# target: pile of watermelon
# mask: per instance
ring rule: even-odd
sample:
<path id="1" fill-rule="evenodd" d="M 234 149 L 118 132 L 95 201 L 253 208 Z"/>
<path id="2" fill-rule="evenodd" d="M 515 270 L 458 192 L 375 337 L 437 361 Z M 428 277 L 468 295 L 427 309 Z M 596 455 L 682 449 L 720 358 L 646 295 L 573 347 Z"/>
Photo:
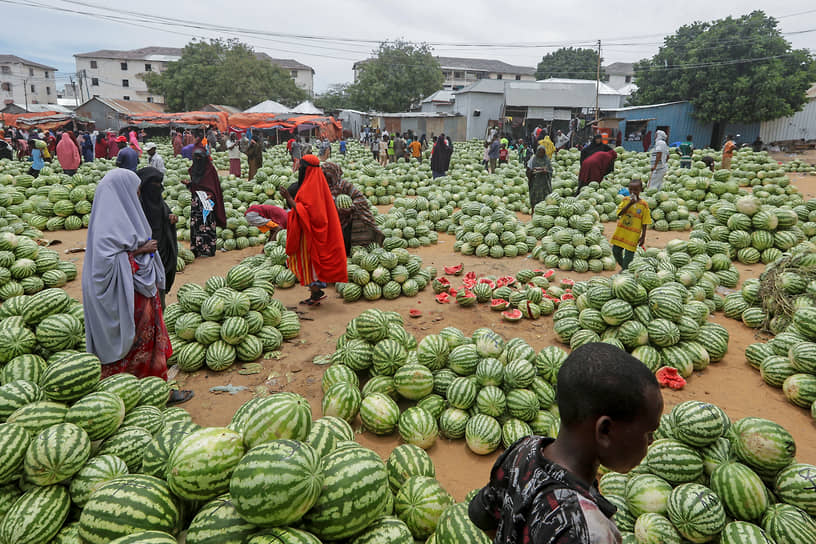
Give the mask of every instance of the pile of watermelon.
<path id="1" fill-rule="evenodd" d="M 354 247 L 348 260 L 348 282 L 336 284 L 337 293 L 347 302 L 356 302 L 362 298 L 371 301 L 383 298 L 390 300 L 403 296 L 414 297 L 436 277 L 436 271 L 433 267 L 422 268 L 422 259 L 418 256 L 410 254 L 406 249 L 394 248 L 389 251 L 373 244 L 371 248 Z"/>
<path id="2" fill-rule="evenodd" d="M 48 288 L 56 288 L 64 286 L 67 282 L 75 279 L 77 275 L 77 268 L 73 262 L 61 260 L 58 252 L 46 247 L 42 247 L 31 237 L 24 234 L 16 235 L 10 232 L 3 232 L 0 236 L 0 300 L 4 301 L 22 295 L 31 295 Z"/>
<path id="3" fill-rule="evenodd" d="M 653 442 L 641 464 L 627 474 L 609 472 L 601 477 L 599 484 L 602 494 L 618 508 L 613 520 L 623 535 L 623 542 L 678 544 L 685 542 L 718 542 L 725 544 L 769 543 L 790 544 L 816 541 L 816 498 L 812 490 L 816 466 L 795 462 L 796 446 L 792 436 L 781 426 L 766 419 L 747 417 L 731 423 L 725 412 L 715 405 L 699 401 L 688 401 L 679 404 L 663 416 Z"/>
<path id="4" fill-rule="evenodd" d="M 235 362 L 251 362 L 279 349 L 283 341 L 297 336 L 301 328 L 297 314 L 286 309 L 281 302 L 274 298 L 274 284 L 268 279 L 272 273 L 264 267 L 252 268 L 242 263 L 231 268 L 225 277 L 215 276 L 208 279 L 204 287 L 193 283 L 184 284 L 178 290 L 178 302 L 168 305 L 164 313 L 164 319 L 173 347 L 173 355 L 168 363 L 177 363 L 180 369 L 187 372 L 194 372 L 205 366 L 214 371 L 225 371 Z"/>
<path id="5" fill-rule="evenodd" d="M 294 286 L 297 281 L 295 274 L 287 268 L 286 239 L 286 230 L 279 231 L 275 239 L 267 242 L 264 246 L 263 253 L 258 255 L 253 255 L 242 260 L 241 264 L 251 267 L 257 271 L 261 269 L 265 270 L 262 274 L 277 287 L 282 288 L 290 288 Z"/>
<path id="6" fill-rule="evenodd" d="M 737 279 L 730 270 L 713 271 L 712 263 L 718 254 L 714 246 L 709 247 L 699 240 L 672 240 L 665 250 L 639 250 L 628 270 L 609 278 L 597 276 L 587 281 L 575 283 L 571 291 L 576 299 L 562 301 L 553 316 L 555 333 L 559 339 L 574 349 L 586 343 L 602 341 L 611 343 L 630 352 L 655 372 L 665 366 L 676 368 L 684 378 L 723 358 L 728 348 L 729 334 L 726 328 L 708 320 L 709 315 L 723 306 L 722 298 L 715 292 L 725 279 L 736 284 Z"/>
<path id="7" fill-rule="evenodd" d="M 519 221 L 513 213 L 497 202 L 484 203 L 477 201 L 471 201 L 463 204 L 462 208 L 451 215 L 453 222 L 452 228 L 456 237 L 453 249 L 465 255 L 496 258 L 524 256 L 536 245 L 536 239 L 528 234 L 526 225 Z"/>
<path id="8" fill-rule="evenodd" d="M 429 210 L 429 201 L 423 197 L 414 198 L 399 198 L 395 200 L 393 208 L 386 214 L 376 215 L 376 221 L 385 238 L 382 246 L 388 249 L 399 248 L 415 248 L 434 245 L 438 242 L 437 228 L 444 226 L 440 223 L 453 212 L 453 208 Z"/>
<path id="9" fill-rule="evenodd" d="M 556 410 L 554 385 L 558 370 L 568 354 L 553 345 L 537 352 L 519 337 L 506 341 L 491 329 L 477 329 L 470 338 L 457 328 L 447 327 L 438 333 L 426 336 L 419 342 L 405 330 L 398 314 L 369 309 L 351 321 L 338 342 L 322 380 L 324 414 L 351 421 L 359 414 L 364 428 L 373 434 L 384 435 L 398 432 L 405 443 L 427 449 L 435 443 L 439 434 L 450 439 L 464 439 L 471 451 L 484 456 L 531 433 L 555 437 L 559 424 Z M 401 411 L 399 401 L 416 403 Z"/>
<path id="10" fill-rule="evenodd" d="M 782 166 L 786 172 L 799 173 L 812 173 L 816 172 L 816 166 L 797 158 L 783 164 Z"/>
<path id="11" fill-rule="evenodd" d="M 538 259 L 547 267 L 567 271 L 600 273 L 604 270 L 614 270 L 617 265 L 612 255 L 611 246 L 605 236 L 597 212 L 590 206 L 589 201 L 568 197 L 559 201 L 550 198 L 536 205 L 531 222 L 533 236 L 540 239 L 540 244 L 533 248 L 532 257 Z"/>

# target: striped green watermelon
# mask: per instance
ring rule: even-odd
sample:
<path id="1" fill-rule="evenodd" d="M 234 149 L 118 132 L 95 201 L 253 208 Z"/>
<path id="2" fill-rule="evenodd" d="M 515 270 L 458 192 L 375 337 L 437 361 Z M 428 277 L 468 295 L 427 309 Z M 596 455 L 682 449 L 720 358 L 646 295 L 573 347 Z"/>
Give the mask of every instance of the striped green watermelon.
<path id="1" fill-rule="evenodd" d="M 762 361 L 759 368 L 761 377 L 767 384 L 777 388 L 781 388 L 788 377 L 796 374 L 796 370 L 788 358 L 784 356 L 779 356 L 773 355 Z"/>
<path id="2" fill-rule="evenodd" d="M 88 353 L 81 353 L 57 358 L 50 362 L 42 377 L 39 385 L 50 400 L 69 402 L 75 401 L 96 388 L 101 374 L 101 363 L 95 355 Z"/>
<path id="3" fill-rule="evenodd" d="M 22 427 L 30 433 L 37 434 L 43 430 L 53 425 L 63 423 L 66 417 L 68 409 L 65 404 L 47 401 L 38 401 L 21 406 L 8 417 L 6 423 L 15 423 Z"/>
<path id="4" fill-rule="evenodd" d="M 151 476 L 132 474 L 113 479 L 98 487 L 91 495 L 80 516 L 79 523 L 79 534 L 81 539 L 89 544 L 106 544 L 117 538 L 148 530 L 160 530 L 171 534 L 175 533 L 179 520 L 179 512 L 169 487 L 164 481 Z"/>
<path id="5" fill-rule="evenodd" d="M 374 522 L 361 534 L 356 537 L 350 544 L 413 544 L 414 542 L 412 535 L 407 525 L 399 519 L 391 517 L 382 517 Z"/>
<path id="6" fill-rule="evenodd" d="M 481 455 L 486 455 L 491 453 L 497 449 L 501 441 L 502 435 L 502 431 L 501 426 L 495 418 L 482 414 L 476 414 L 468 420 L 465 433 L 466 442 L 469 448 L 475 453 Z"/>
<path id="7" fill-rule="evenodd" d="M 199 430 L 183 438 L 173 450 L 167 464 L 167 482 L 174 494 L 188 500 L 209 500 L 227 491 L 232 472 L 245 453 L 241 435 L 226 428 L 214 427 Z"/>
<path id="8" fill-rule="evenodd" d="M 82 428 L 70 423 L 62 423 L 48 428 L 32 439 L 27 450 L 24 463 L 24 471 L 27 480 L 37 485 L 46 486 L 62 482 L 74 475 L 87 461 L 91 452 L 91 443 L 86 432 Z"/>
<path id="9" fill-rule="evenodd" d="M 638 517 L 643 514 L 648 512 L 660 514 L 665 514 L 667 509 L 667 504 L 668 498 L 672 490 L 672 486 L 665 480 L 657 476 L 650 474 L 638 474 L 631 477 L 626 484 L 625 496 L 626 506 L 633 516 Z"/>
<path id="10" fill-rule="evenodd" d="M 702 457 L 697 450 L 676 440 L 668 439 L 658 439 L 650 447 L 647 454 L 642 463 L 650 472 L 664 479 L 674 485 L 697 480 L 703 473 Z"/>
<path id="11" fill-rule="evenodd" d="M 432 371 L 427 367 L 421 364 L 407 364 L 400 367 L 394 374 L 394 384 L 398 393 L 403 397 L 410 400 L 418 400 L 430 394 L 433 390 L 434 381 Z"/>
<path id="12" fill-rule="evenodd" d="M 655 513 L 645 513 L 637 518 L 634 529 L 634 535 L 638 544 L 682 544 L 683 540 L 670 520 L 663 515 Z"/>
<path id="13" fill-rule="evenodd" d="M 35 487 L 29 490 L 16 500 L 0 523 L 0 541 L 5 543 L 26 544 L 43 544 L 49 542 L 57 534 L 68 515 L 71 502 L 68 492 L 65 487 L 54 485 L 43 487 Z"/>
<path id="14" fill-rule="evenodd" d="M 321 544 L 321 541 L 313 534 L 303 530 L 291 527 L 278 527 L 265 529 L 247 540 L 245 544 L 279 544 L 283 543 L 290 544 Z"/>
<path id="15" fill-rule="evenodd" d="M 97 452 L 97 455 L 111 454 L 116 456 L 123 460 L 127 465 L 130 472 L 133 473 L 138 472 L 141 466 L 145 449 L 152 439 L 151 434 L 146 429 L 139 427 L 120 427 L 117 432 L 106 439 L 102 444 Z"/>
<path id="16" fill-rule="evenodd" d="M 108 391 L 118 395 L 123 401 L 125 406 L 125 410 L 128 411 L 138 404 L 142 394 L 138 378 L 130 374 L 123 373 L 110 376 L 100 381 L 95 388 L 96 391 Z"/>
<path id="17" fill-rule="evenodd" d="M 390 489 L 392 493 L 396 494 L 405 482 L 412 476 L 425 476 L 435 478 L 435 471 L 433 463 L 429 455 L 421 448 L 412 444 L 402 444 L 393 449 L 388 458 L 386 465 Z"/>
<path id="18" fill-rule="evenodd" d="M 799 371 L 811 374 L 816 374 L 816 343 L 810 342 L 802 342 L 791 346 L 789 350 L 790 361 L 794 368 Z M 746 357 L 749 351 L 746 348 Z M 753 344 L 756 345 L 766 345 L 764 344 Z"/>
<path id="19" fill-rule="evenodd" d="M 794 404 L 801 407 L 806 408 L 810 407 L 816 400 L 816 376 L 804 373 L 798 373 L 790 376 L 785 379 L 782 385 L 783 392 L 788 400 Z"/>
<path id="20" fill-rule="evenodd" d="M 524 359 L 512 360 L 506 364 L 504 368 L 503 381 L 504 385 L 509 388 L 526 388 L 531 385 L 536 375 L 536 369 L 532 363 Z"/>
<path id="21" fill-rule="evenodd" d="M 226 370 L 233 364 L 236 358 L 236 350 L 234 346 L 222 340 L 218 340 L 207 347 L 205 363 L 210 369 L 217 372 Z"/>
<path id="22" fill-rule="evenodd" d="M 476 407 L 480 413 L 494 417 L 498 417 L 504 415 L 506 408 L 506 397 L 501 388 L 490 385 L 481 389 L 476 396 Z M 470 408 L 466 406 L 464 409 Z"/>
<path id="23" fill-rule="evenodd" d="M 9 327 L 7 328 L 0 328 L 0 363 L 4 364 L 18 356 L 33 352 L 37 344 L 36 335 L 28 329 L 23 327 Z"/>
<path id="24" fill-rule="evenodd" d="M 728 330 L 720 324 L 709 322 L 701 325 L 696 341 L 705 347 L 709 354 L 711 362 L 719 362 L 724 356 L 728 349 L 729 335 Z"/>
<path id="25" fill-rule="evenodd" d="M 456 347 L 451 350 L 448 359 L 448 367 L 460 376 L 469 376 L 475 373 L 480 357 L 474 344 L 465 344 Z"/>
<path id="26" fill-rule="evenodd" d="M 164 379 L 156 376 L 149 376 L 139 379 L 138 383 L 141 393 L 138 404 L 140 406 L 146 405 L 164 409 L 170 394 L 170 387 Z"/>
<path id="27" fill-rule="evenodd" d="M 323 540 L 338 540 L 352 537 L 360 533 L 380 515 L 388 491 L 388 476 L 385 465 L 376 453 L 364 448 L 347 448 L 330 453 L 322 460 L 321 471 L 323 483 L 319 498 L 313 507 L 303 519 L 303 527 Z"/>
<path id="28" fill-rule="evenodd" d="M 71 499 L 77 506 L 82 507 L 86 504 L 92 494 L 98 487 L 111 480 L 128 474 L 128 469 L 124 462 L 116 456 L 110 455 L 102 455 L 93 457 L 75 474 L 71 480 L 69 488 Z"/>
<path id="29" fill-rule="evenodd" d="M 747 417 L 733 423 L 730 434 L 733 451 L 740 461 L 757 471 L 761 476 L 769 472 L 774 473 L 789 465 L 793 460 L 796 450 L 795 441 L 788 431 L 776 423 L 765 419 L 753 417 Z"/>
<path id="30" fill-rule="evenodd" d="M 155 435 L 145 448 L 143 454 L 141 472 L 146 474 L 164 479 L 166 473 L 168 460 L 175 446 L 182 441 L 182 439 L 196 431 L 199 427 L 194 423 L 186 421 L 180 422 L 166 422 L 164 428 Z"/>
<path id="31" fill-rule="evenodd" d="M 158 433 L 164 426 L 164 421 L 162 413 L 159 409 L 154 406 L 145 405 L 136 407 L 128 413 L 122 423 L 123 426 L 135 426 L 145 428 L 152 435 Z"/>
<path id="32" fill-rule="evenodd" d="M 812 516 L 816 513 L 816 494 L 813 489 L 816 478 L 816 466 L 802 463 L 794 463 L 781 470 L 775 479 L 774 490 L 777 496 L 781 501 L 794 506 L 803 510 Z"/>
<path id="33" fill-rule="evenodd" d="M 356 319 L 357 330 L 361 338 L 370 342 L 377 342 L 386 338 L 388 331 L 388 322 L 387 317 L 382 311 L 374 309 L 368 309 L 361 313 Z"/>
<path id="34" fill-rule="evenodd" d="M 763 516 L 761 525 L 763 529 L 774 544 L 797 544 L 816 541 L 816 521 L 805 512 L 794 506 L 782 503 L 771 504 Z"/>
<path id="35" fill-rule="evenodd" d="M 414 406 L 403 411 L 399 418 L 398 425 L 398 430 L 402 438 L 406 443 L 415 445 L 425 449 L 431 447 L 436 441 L 438 434 L 438 426 L 437 422 L 431 414 L 424 409 Z"/>
<path id="36" fill-rule="evenodd" d="M 394 504 L 395 513 L 408 527 L 413 537 L 420 540 L 429 537 L 435 530 L 441 515 L 446 508 L 454 503 L 453 498 L 448 494 L 437 480 L 431 477 L 423 476 L 412 476 L 406 480 L 397 493 Z"/>
<path id="37" fill-rule="evenodd" d="M 23 354 L 15 357 L 0 369 L 0 382 L 7 383 L 20 380 L 37 384 L 41 381 L 43 374 L 48 366 L 45 360 L 38 355 L 32 354 Z"/>
<path id="38" fill-rule="evenodd" d="M 504 422 L 502 426 L 502 442 L 505 448 L 508 448 L 517 441 L 521 439 L 532 435 L 533 431 L 531 427 L 527 422 L 511 417 Z"/>
<path id="39" fill-rule="evenodd" d="M 426 335 L 419 343 L 417 350 L 417 359 L 418 363 L 423 364 L 433 371 L 443 368 L 447 362 L 451 347 L 441 335 Z"/>
<path id="40" fill-rule="evenodd" d="M 399 406 L 392 398 L 382 393 L 375 392 L 368 395 L 361 401 L 359 413 L 364 427 L 371 432 L 378 435 L 384 435 L 392 433 L 397 425 L 400 414 Z"/>
<path id="41" fill-rule="evenodd" d="M 26 455 L 27 449 L 31 441 L 31 436 L 25 428 L 14 423 L 8 423 L 0 425 L 0 443 L 4 445 L 0 452 L 0 484 L 5 484 L 16 481 L 23 472 L 23 466 Z"/>
<path id="42" fill-rule="evenodd" d="M 26 299 L 20 315 L 24 317 L 26 324 L 31 325 L 35 325 L 41 322 L 45 318 L 51 315 L 62 313 L 70 304 L 72 300 L 70 296 L 63 290 L 58 288 L 49 288 L 38 292 Z"/>
<path id="43" fill-rule="evenodd" d="M 39 387 L 34 383 L 22 380 L 16 380 L 0 386 L 0 421 L 5 421 L 14 411 L 23 406 L 43 399 L 44 395 Z"/>
<path id="44" fill-rule="evenodd" d="M 721 437 L 711 444 L 705 447 L 700 450 L 703 460 L 703 464 L 705 473 L 710 476 L 714 470 L 723 464 L 732 462 L 736 460 L 732 450 L 731 441 L 727 438 Z"/>
<path id="45" fill-rule="evenodd" d="M 704 447 L 716 441 L 730 426 L 730 422 L 724 411 L 715 405 L 699 401 L 686 401 L 675 406 L 672 410 L 674 425 L 674 434 L 677 439 L 693 447 Z"/>
<path id="46" fill-rule="evenodd" d="M 311 411 L 308 401 L 300 395 L 288 392 L 282 392 L 258 400 L 252 407 L 248 414 L 241 430 L 247 449 L 266 442 L 279 439 L 306 440 L 311 428 Z"/>
<path id="47" fill-rule="evenodd" d="M 113 393 L 105 391 L 97 391 L 84 396 L 71 406 L 66 415 L 65 421 L 77 425 L 85 430 L 92 441 L 104 439 L 116 432 L 123 421 L 125 416 L 125 407 L 121 397 Z"/>
<path id="48" fill-rule="evenodd" d="M 421 399 L 417 404 L 417 406 L 429 412 L 435 419 L 439 418 L 444 410 L 448 407 L 448 403 L 442 396 L 435 394 L 430 394 Z"/>
<path id="49" fill-rule="evenodd" d="M 528 389 L 513 389 L 507 393 L 506 398 L 507 412 L 512 416 L 527 422 L 532 421 L 539 409 L 539 404 L 537 395 L 532 391 Z"/>
<path id="50" fill-rule="evenodd" d="M 455 408 L 446 408 L 441 414 L 439 418 L 439 425 L 441 434 L 446 438 L 455 439 L 465 438 L 466 426 L 470 416 L 466 411 Z"/>
<path id="51" fill-rule="evenodd" d="M 358 414 L 361 402 L 361 394 L 357 384 L 346 382 L 338 382 L 328 388 L 323 397 L 322 404 L 323 415 L 338 417 L 347 421 L 351 420 Z"/>
<path id="52" fill-rule="evenodd" d="M 323 417 L 314 421 L 306 441 L 312 446 L 321 458 L 328 454 L 336 448 L 338 443 L 342 441 L 350 441 L 354 439 L 354 432 L 350 425 L 345 421 L 339 418 L 333 417 Z"/>
<path id="53" fill-rule="evenodd" d="M 45 318 L 36 326 L 36 338 L 41 347 L 49 351 L 57 351 L 67 349 L 71 349 L 84 340 L 85 334 L 83 323 L 75 317 L 69 314 L 55 314 Z"/>
<path id="54" fill-rule="evenodd" d="M 433 537 L 435 544 L 490 544 L 490 540 L 485 533 L 474 524 L 470 519 L 468 513 L 468 503 L 458 503 L 447 508 L 440 517 L 438 525 Z"/>
<path id="55" fill-rule="evenodd" d="M 161 531 L 144 531 L 115 539 L 109 544 L 172 544 L 177 543 L 177 539 L 168 533 Z"/>
<path id="56" fill-rule="evenodd" d="M 734 521 L 727 524 L 720 536 L 720 544 L 774 544 L 760 527 L 751 523 L 740 521 Z"/>
<path id="57" fill-rule="evenodd" d="M 258 527 L 242 519 L 238 513 L 229 494 L 224 494 L 203 505 L 190 523 L 186 536 L 186 544 L 244 544 L 254 534 L 258 531 Z"/>
<path id="58" fill-rule="evenodd" d="M 326 368 L 321 379 L 321 387 L 324 394 L 331 386 L 337 383 L 344 382 L 350 383 L 356 386 L 359 386 L 359 378 L 355 372 L 345 365 L 341 363 L 336 363 Z"/>
<path id="59" fill-rule="evenodd" d="M 668 499 L 667 508 L 668 517 L 681 535 L 694 542 L 706 542 L 714 538 L 724 529 L 726 518 L 722 503 L 717 495 L 708 488 L 702 485 L 694 483 L 686 483 L 680 485 L 673 490 Z"/>
<path id="60" fill-rule="evenodd" d="M 768 506 L 768 498 L 764 483 L 756 473 L 748 467 L 740 463 L 731 462 L 722 464 L 712 472 L 710 480 L 710 487 L 719 497 L 722 501 L 727 513 L 732 517 L 738 520 L 747 521 L 759 520 Z"/>
<path id="61" fill-rule="evenodd" d="M 652 344 L 659 347 L 667 347 L 672 346 L 680 341 L 680 329 L 675 323 L 667 319 L 657 318 L 650 322 L 647 326 L 649 339 Z"/>
<path id="62" fill-rule="evenodd" d="M 478 387 L 473 379 L 466 377 L 458 377 L 451 382 L 447 390 L 447 398 L 449 403 L 452 407 L 467 410 L 474 404 L 478 393 Z"/>
<path id="63" fill-rule="evenodd" d="M 233 505 L 244 520 L 262 526 L 278 526 L 291 524 L 299 521 L 318 499 L 323 481 L 320 469 L 320 459 L 314 449 L 306 443 L 290 440 L 277 440 L 252 448 L 236 466 L 229 482 L 229 489 Z"/>
<path id="64" fill-rule="evenodd" d="M 408 353 L 398 340 L 390 338 L 386 338 L 376 343 L 372 350 L 372 364 L 375 374 L 393 376 L 396 371 L 407 361 Z"/>

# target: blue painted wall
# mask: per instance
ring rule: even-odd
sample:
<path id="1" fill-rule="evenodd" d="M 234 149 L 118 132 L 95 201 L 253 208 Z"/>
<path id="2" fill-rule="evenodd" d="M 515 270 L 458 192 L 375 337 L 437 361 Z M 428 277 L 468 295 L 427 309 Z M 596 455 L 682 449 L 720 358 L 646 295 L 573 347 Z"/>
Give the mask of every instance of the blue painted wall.
<path id="1" fill-rule="evenodd" d="M 714 125 L 712 122 L 704 122 L 693 118 L 693 107 L 688 101 L 675 104 L 648 106 L 632 110 L 616 111 L 610 111 L 606 116 L 625 119 L 619 123 L 619 130 L 626 136 L 627 120 L 654 119 L 647 122 L 646 130 L 652 132 L 652 143 L 658 126 L 669 126 L 669 143 L 685 140 L 686 135 L 692 135 L 695 147 L 700 148 L 708 147 L 711 142 Z M 749 125 L 739 124 L 727 124 L 724 134 L 740 134 L 737 144 L 750 143 L 759 135 L 760 123 L 754 123 Z M 631 142 L 624 140 L 623 147 L 630 151 L 643 151 L 642 145 L 640 141 Z"/>

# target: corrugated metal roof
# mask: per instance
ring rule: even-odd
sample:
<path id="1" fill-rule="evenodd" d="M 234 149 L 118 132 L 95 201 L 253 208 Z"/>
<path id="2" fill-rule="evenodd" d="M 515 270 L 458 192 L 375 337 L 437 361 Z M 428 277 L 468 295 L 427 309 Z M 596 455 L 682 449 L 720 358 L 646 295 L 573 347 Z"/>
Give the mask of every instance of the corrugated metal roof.
<path id="1" fill-rule="evenodd" d="M 83 53 L 74 54 L 74 57 L 83 58 L 101 58 L 123 60 L 139 60 L 146 59 L 150 56 L 157 55 L 167 57 L 172 57 L 176 60 L 181 57 L 182 52 L 181 48 L 157 46 L 149 46 L 141 48 L 129 50 L 110 50 L 106 49 Z"/>
<path id="2" fill-rule="evenodd" d="M 634 63 L 616 62 L 604 67 L 605 74 L 616 75 L 634 75 Z"/>
<path id="3" fill-rule="evenodd" d="M 586 108 L 595 106 L 596 92 L 596 85 L 594 81 L 586 80 L 550 79 L 536 82 L 507 82 L 505 88 L 505 100 L 507 106 L 518 107 Z M 619 96 L 618 92 L 610 88 L 604 89 L 602 86 L 600 94 L 605 95 Z"/>
<path id="4" fill-rule="evenodd" d="M 25 105 L 13 103 L 5 106 L 7 107 L 14 106 L 24 112 L 34 113 L 49 112 L 69 113 L 73 110 L 71 109 L 59 104 L 29 104 L 27 110 Z"/>
<path id="5" fill-rule="evenodd" d="M 519 75 L 534 75 L 537 68 L 512 65 L 501 60 L 472 58 L 435 56 L 439 63 L 441 68 L 445 70 L 464 70 Z M 369 58 L 354 63 L 353 69 L 357 70 L 358 66 L 372 61 L 374 59 Z"/>
<path id="6" fill-rule="evenodd" d="M 453 91 L 453 95 L 471 92 L 478 93 L 503 94 L 506 81 L 502 80 L 482 79 L 458 91 Z"/>
<path id="7" fill-rule="evenodd" d="M 106 105 L 117 112 L 125 114 L 132 114 L 156 112 L 164 112 L 164 104 L 107 98 L 103 97 L 94 97 L 86 103 L 96 100 Z M 85 105 L 84 103 L 80 108 Z"/>
<path id="8" fill-rule="evenodd" d="M 439 90 L 425 98 L 420 103 L 442 102 L 446 103 L 450 103 L 454 102 L 454 95 L 453 91 L 447 90 Z"/>
<path id="9" fill-rule="evenodd" d="M 19 63 L 29 66 L 40 68 L 44 70 L 57 71 L 57 68 L 45 65 L 32 61 L 27 60 L 22 58 L 15 55 L 7 54 L 0 54 L 0 64 L 4 64 Z"/>
<path id="10" fill-rule="evenodd" d="M 675 101 L 671 102 L 655 104 L 638 106 L 631 106 L 619 108 L 614 108 L 608 109 L 605 111 L 614 112 L 622 112 L 643 109 L 660 107 L 677 104 L 682 104 L 687 101 Z"/>
<path id="11" fill-rule="evenodd" d="M 798 140 L 802 139 L 809 140 L 816 139 L 816 93 L 814 91 L 814 97 L 809 100 L 802 110 L 791 116 L 777 119 L 770 121 L 762 122 L 760 128 L 760 135 L 763 141 L 767 143 L 779 141 Z M 810 90 L 816 91 L 816 85 Z"/>

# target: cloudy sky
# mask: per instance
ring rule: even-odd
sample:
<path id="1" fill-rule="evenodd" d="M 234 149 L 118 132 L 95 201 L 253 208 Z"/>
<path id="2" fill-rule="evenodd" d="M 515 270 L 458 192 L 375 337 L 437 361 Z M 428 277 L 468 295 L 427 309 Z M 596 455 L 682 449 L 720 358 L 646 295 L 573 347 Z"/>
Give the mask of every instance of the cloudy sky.
<path id="1" fill-rule="evenodd" d="M 518 65 L 535 66 L 542 56 L 562 45 L 589 46 L 598 39 L 608 43 L 602 53 L 605 62 L 629 62 L 653 55 L 664 37 L 689 22 L 742 15 L 758 8 L 779 19 L 781 30 L 796 48 L 807 48 L 816 53 L 816 6 L 812 0 L 719 0 L 688 0 L 681 2 L 633 0 L 621 3 L 595 0 L 550 2 L 531 2 L 527 0 L 463 0 L 399 2 L 388 0 L 349 0 L 317 1 L 245 0 L 238 2 L 207 0 L 146 0 L 132 3 L 102 4 L 97 0 L 0 0 L 0 10 L 4 23 L 0 39 L 0 53 L 10 53 L 60 68 L 60 87 L 75 70 L 73 54 L 101 49 L 130 49 L 151 45 L 182 46 L 193 38 L 237 37 L 274 57 L 296 59 L 315 68 L 315 88 L 318 92 L 335 83 L 352 80 L 352 62 L 368 57 L 379 41 L 399 38 L 433 43 L 437 55 L 499 59 Z"/>

